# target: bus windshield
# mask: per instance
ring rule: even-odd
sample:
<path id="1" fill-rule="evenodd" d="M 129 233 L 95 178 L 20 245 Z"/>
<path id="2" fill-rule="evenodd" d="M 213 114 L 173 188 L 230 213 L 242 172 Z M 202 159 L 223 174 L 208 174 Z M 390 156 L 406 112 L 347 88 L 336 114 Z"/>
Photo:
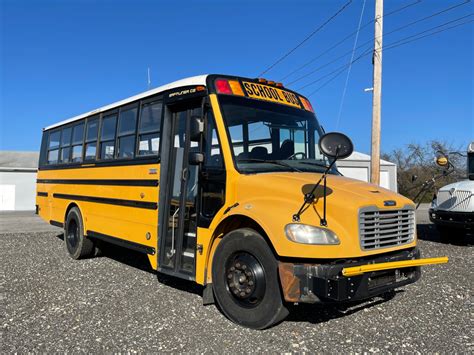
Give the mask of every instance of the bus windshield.
<path id="1" fill-rule="evenodd" d="M 300 109 L 273 103 L 232 96 L 221 96 L 219 100 L 228 132 L 231 148 L 237 168 L 240 172 L 249 173 L 280 171 L 323 172 L 330 162 L 327 158 L 320 153 L 317 144 L 322 131 L 313 113 Z M 335 168 L 330 173 L 339 174 Z"/>

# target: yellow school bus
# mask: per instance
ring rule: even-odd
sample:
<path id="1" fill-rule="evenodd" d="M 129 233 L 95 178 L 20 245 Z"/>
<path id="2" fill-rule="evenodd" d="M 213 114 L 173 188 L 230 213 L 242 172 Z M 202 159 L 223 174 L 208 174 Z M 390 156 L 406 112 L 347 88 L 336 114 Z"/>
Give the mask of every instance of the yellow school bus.
<path id="1" fill-rule="evenodd" d="M 246 327 L 263 329 L 283 320 L 288 313 L 287 303 L 325 303 L 366 299 L 414 282 L 420 277 L 420 265 L 447 262 L 446 258 L 420 259 L 416 236 L 415 207 L 412 201 L 384 188 L 344 177 L 338 171 L 335 161 L 352 153 L 352 144 L 346 136 L 336 133 L 324 134 L 308 99 L 272 81 L 224 75 L 203 75 L 180 80 L 47 127 L 43 131 L 37 183 L 37 213 L 50 224 L 64 228 L 65 248 L 73 259 L 89 258 L 111 243 L 146 254 L 153 270 L 202 284 L 204 304 L 216 302 L 229 319 Z"/>

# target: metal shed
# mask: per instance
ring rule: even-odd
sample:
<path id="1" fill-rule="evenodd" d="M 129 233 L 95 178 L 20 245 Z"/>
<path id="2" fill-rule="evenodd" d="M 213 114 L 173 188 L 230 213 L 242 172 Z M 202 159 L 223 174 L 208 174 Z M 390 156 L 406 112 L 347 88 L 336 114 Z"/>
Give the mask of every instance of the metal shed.
<path id="1" fill-rule="evenodd" d="M 360 152 L 353 152 L 348 158 L 338 161 L 337 164 L 339 171 L 345 176 L 367 182 L 370 180 L 370 156 Z M 381 159 L 380 164 L 380 186 L 398 193 L 397 182 L 397 167 L 394 163 Z"/>
<path id="2" fill-rule="evenodd" d="M 0 151 L 0 211 L 8 211 L 35 210 L 36 183 L 37 169 L 39 154 L 38 152 L 27 152 L 5 151 Z"/>

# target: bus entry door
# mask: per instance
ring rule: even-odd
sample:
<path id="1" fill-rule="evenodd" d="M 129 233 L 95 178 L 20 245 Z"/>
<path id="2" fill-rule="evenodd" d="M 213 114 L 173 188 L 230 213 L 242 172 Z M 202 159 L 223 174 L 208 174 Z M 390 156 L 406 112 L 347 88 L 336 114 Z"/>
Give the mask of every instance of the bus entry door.
<path id="1" fill-rule="evenodd" d="M 164 139 L 162 143 L 162 167 L 160 181 L 161 190 L 165 193 L 160 193 L 159 232 L 159 270 L 166 273 L 188 279 L 194 279 L 195 269 L 197 218 L 198 179 L 199 167 L 195 165 L 190 165 L 188 159 L 190 152 L 199 152 L 199 143 L 190 141 L 189 137 L 191 116 L 201 114 L 201 107 L 174 110 L 168 107 L 165 117 L 164 132 L 168 139 Z"/>

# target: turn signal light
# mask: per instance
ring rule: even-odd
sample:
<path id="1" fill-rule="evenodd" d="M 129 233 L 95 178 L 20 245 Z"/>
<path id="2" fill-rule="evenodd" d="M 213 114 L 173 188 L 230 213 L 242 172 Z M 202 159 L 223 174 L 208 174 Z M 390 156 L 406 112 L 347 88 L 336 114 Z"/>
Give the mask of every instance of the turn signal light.
<path id="1" fill-rule="evenodd" d="M 281 88 L 283 88 L 284 87 L 282 83 L 278 82 L 277 84 L 276 82 L 276 87 Z"/>
<path id="2" fill-rule="evenodd" d="M 268 85 L 275 86 L 276 85 L 275 81 L 268 81 L 268 83 L 267 81 Z"/>
<path id="3" fill-rule="evenodd" d="M 263 78 L 258 78 L 258 82 L 261 83 L 266 84 L 267 82 L 267 80 Z"/>
<path id="4" fill-rule="evenodd" d="M 314 113 L 313 107 L 312 106 L 310 102 L 306 99 L 300 96 L 299 97 L 305 109 L 306 110 Z"/>

